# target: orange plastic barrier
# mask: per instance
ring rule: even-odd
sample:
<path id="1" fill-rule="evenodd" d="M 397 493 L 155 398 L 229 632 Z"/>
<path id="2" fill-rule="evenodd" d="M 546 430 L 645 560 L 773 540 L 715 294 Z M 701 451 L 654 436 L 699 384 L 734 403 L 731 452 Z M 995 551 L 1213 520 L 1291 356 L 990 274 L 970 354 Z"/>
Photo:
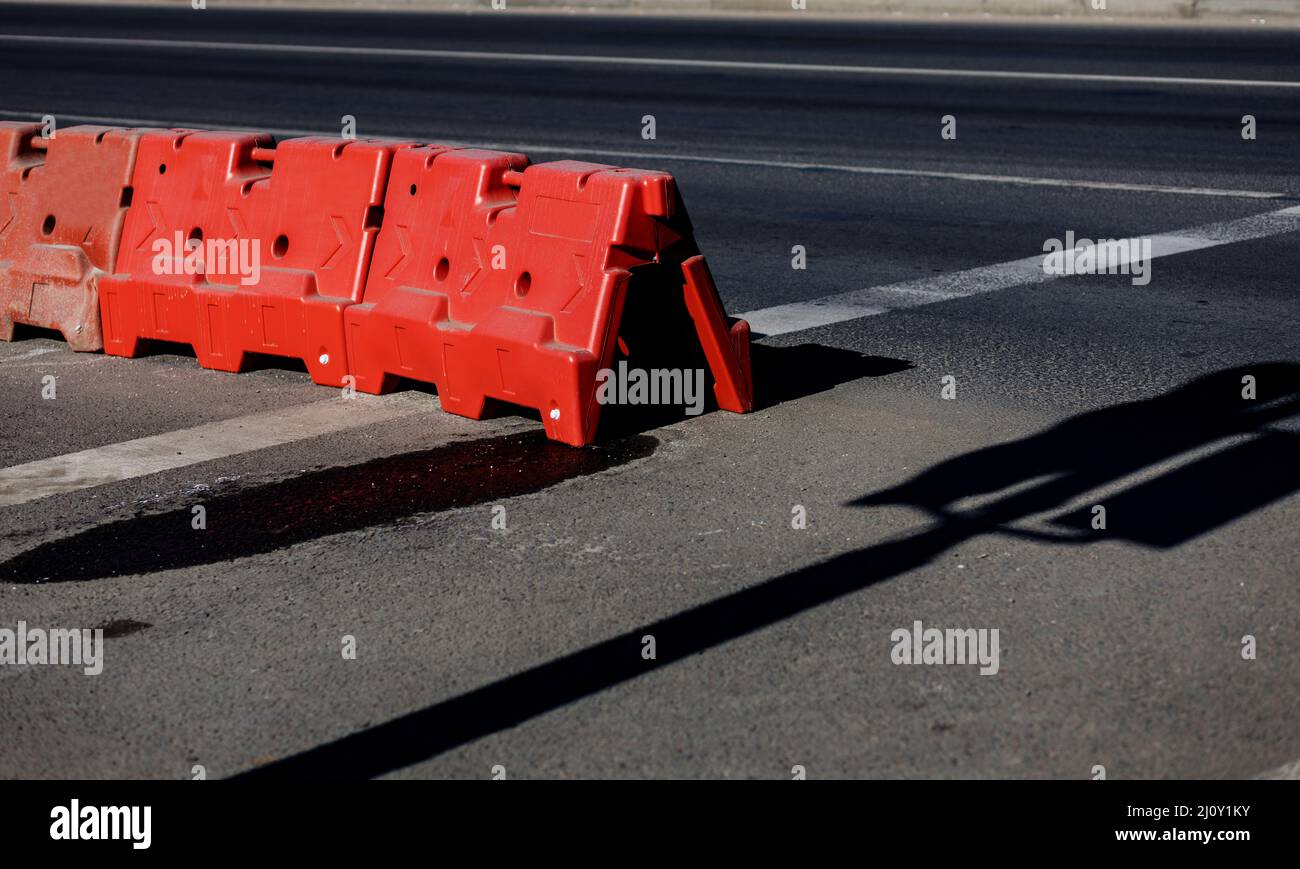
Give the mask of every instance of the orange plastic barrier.
<path id="1" fill-rule="evenodd" d="M 141 131 L 82 125 L 58 130 L 49 138 L 42 138 L 38 124 L 0 122 L 0 340 L 11 341 L 16 322 L 60 331 L 74 351 L 93 351 L 103 348 L 97 292 L 100 276 L 114 269 L 124 219 L 132 200 L 132 173 Z"/>
<path id="2" fill-rule="evenodd" d="M 121 356 L 139 355 L 142 338 L 191 344 L 203 368 L 242 371 L 251 353 L 303 359 L 314 382 L 341 387 L 349 370 L 342 314 L 346 307 L 361 300 L 373 245 L 383 217 L 382 207 L 393 153 L 408 145 L 389 141 L 298 138 L 274 145 L 270 135 L 229 132 L 153 133 L 142 136 L 133 180 L 134 198 L 124 230 L 116 275 L 100 280 L 106 352 Z"/>
<path id="3" fill-rule="evenodd" d="M 480 419 L 490 398 L 539 410 L 548 436 L 576 446 L 593 442 L 613 367 L 664 365 L 664 388 L 700 383 L 707 368 L 718 407 L 739 413 L 753 409 L 748 325 L 726 317 L 671 175 L 571 161 L 532 165 L 520 154 L 391 141 L 302 138 L 275 143 L 269 134 L 72 127 L 44 140 L 35 124 L 0 123 L 0 183 L 0 338 L 11 339 L 15 322 L 61 330 L 73 348 L 136 357 L 146 340 L 189 344 L 205 368 L 240 372 L 254 353 L 301 359 L 315 382 L 383 393 L 405 378 L 435 383 L 447 411 Z M 671 401 L 654 392 L 648 403 L 681 403 L 678 389 Z M 645 403 L 624 388 L 620 402 Z"/>
<path id="4" fill-rule="evenodd" d="M 628 353 L 627 331 L 638 334 L 631 353 L 644 346 L 665 350 L 684 343 L 677 326 L 693 323 L 695 336 L 686 336 L 711 370 L 718 406 L 742 413 L 753 409 L 747 323 L 727 321 L 707 268 L 692 239 L 691 226 L 671 175 L 575 162 L 528 165 L 524 155 L 428 146 L 400 151 L 394 159 L 381 230 L 362 302 L 345 310 L 349 354 L 358 391 L 377 393 L 392 389 L 398 377 L 436 383 L 443 406 L 453 413 L 480 419 L 488 397 L 538 409 L 549 437 L 574 445 L 592 443 L 598 422 L 597 373 Z M 637 294 L 636 321 L 623 328 L 624 309 L 637 276 L 655 274 L 656 281 Z"/>

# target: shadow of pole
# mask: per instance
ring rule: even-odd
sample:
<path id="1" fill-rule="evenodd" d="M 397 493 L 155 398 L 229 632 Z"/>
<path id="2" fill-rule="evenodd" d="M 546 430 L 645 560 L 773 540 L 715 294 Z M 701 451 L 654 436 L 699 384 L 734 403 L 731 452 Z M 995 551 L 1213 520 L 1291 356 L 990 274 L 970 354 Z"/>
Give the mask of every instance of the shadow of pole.
<path id="1" fill-rule="evenodd" d="M 235 777 L 241 779 L 351 779 L 377 776 L 427 759 L 488 734 L 507 729 L 552 710 L 679 661 L 924 564 L 948 548 L 968 538 L 969 530 L 951 526 L 937 528 L 897 541 L 849 553 L 635 629 L 608 640 L 410 714 Z M 655 636 L 657 659 L 642 659 L 642 638 L 647 634 Z"/>
<path id="2" fill-rule="evenodd" d="M 398 718 L 236 776 L 240 779 L 346 779 L 372 777 L 403 768 L 705 651 L 922 566 L 954 547 L 982 534 L 1005 531 L 1007 524 L 1062 504 L 1108 482 L 1230 436 L 1261 432 L 1256 438 L 1177 470 L 1177 496 L 1185 485 L 1211 494 L 1226 486 L 1232 497 L 1218 498 L 1185 529 L 1172 528 L 1169 512 L 1157 518 L 1158 533 L 1145 533 L 1143 523 L 1153 520 L 1149 512 L 1136 513 L 1130 540 L 1155 546 L 1174 545 L 1300 489 L 1300 462 L 1294 461 L 1300 437 L 1259 429 L 1300 411 L 1300 365 L 1274 362 L 1216 373 L 1156 398 L 1084 414 L 1031 437 L 967 454 L 922 472 L 900 486 L 855 500 L 853 504 L 908 503 L 930 510 L 939 519 L 920 532 L 832 558 L 632 630 L 608 640 Z M 961 513 L 949 506 L 967 496 L 997 492 L 1045 476 L 1048 482 L 1009 495 L 989 507 Z M 1241 376 L 1258 378 L 1259 398 L 1248 404 L 1241 396 Z M 641 658 L 643 636 L 655 636 L 657 660 Z M 1172 494 L 1153 485 L 1145 497 Z M 1078 545 L 1107 536 L 1058 541 Z"/>

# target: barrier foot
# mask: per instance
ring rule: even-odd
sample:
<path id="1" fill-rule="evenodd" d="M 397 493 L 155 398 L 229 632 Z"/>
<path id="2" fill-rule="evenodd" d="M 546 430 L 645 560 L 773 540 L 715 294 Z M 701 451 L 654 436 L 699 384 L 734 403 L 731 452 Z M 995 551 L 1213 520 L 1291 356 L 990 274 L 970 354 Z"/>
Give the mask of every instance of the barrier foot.
<path id="1" fill-rule="evenodd" d="M 681 265 L 685 280 L 683 287 L 687 309 L 694 323 L 697 334 L 714 378 L 715 396 L 721 409 L 739 413 L 751 412 L 754 406 L 750 352 L 750 335 L 748 323 L 740 318 L 727 323 L 716 287 L 703 255 L 696 255 L 685 260 Z"/>

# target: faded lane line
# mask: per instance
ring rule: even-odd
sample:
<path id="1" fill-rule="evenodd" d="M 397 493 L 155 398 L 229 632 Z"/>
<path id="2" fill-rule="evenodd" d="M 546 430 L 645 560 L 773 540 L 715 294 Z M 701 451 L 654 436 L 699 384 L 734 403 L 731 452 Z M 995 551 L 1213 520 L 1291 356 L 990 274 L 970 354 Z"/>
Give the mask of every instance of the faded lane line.
<path id="1" fill-rule="evenodd" d="M 1229 79 L 1026 71 L 874 66 L 845 64 L 819 64 L 773 61 L 750 61 L 679 58 L 629 57 L 521 52 L 502 52 L 362 46 L 156 39 L 125 37 L 89 37 L 24 34 L 0 34 L 0 44 L 151 49 L 177 49 L 187 51 L 243 51 L 253 53 L 316 56 L 348 56 L 510 62 L 542 64 L 684 69 L 716 71 L 805 73 L 878 77 L 908 77 L 1009 80 L 1107 84 L 1284 89 L 1300 89 L 1300 82 L 1273 80 Z"/>
<path id="2" fill-rule="evenodd" d="M 67 348 L 61 347 L 39 347 L 22 352 L 18 352 L 0 357 L 0 364 L 11 364 L 17 361 L 51 353 L 60 352 Z"/>
<path id="3" fill-rule="evenodd" d="M 0 507 L 15 505 L 61 493 L 93 487 L 380 422 L 439 410 L 436 399 L 421 393 L 409 392 L 379 397 L 361 395 L 345 400 L 338 397 L 201 425 L 0 469 Z M 457 418 L 445 414 L 449 422 Z"/>
<path id="4" fill-rule="evenodd" d="M 684 162 L 801 171 L 837 172 L 872 176 L 901 177 L 1075 189 L 1272 200 L 1293 200 L 1300 197 L 1283 192 L 1199 187 L 1181 187 L 1165 185 L 960 172 L 861 165 L 729 157 L 663 152 L 514 143 L 464 142 L 441 140 L 446 145 L 532 153 L 624 158 L 648 162 Z M 73 114 L 63 114 L 58 117 L 72 121 L 97 124 L 166 128 L 178 126 L 175 120 L 127 118 Z M 333 136 L 337 131 L 251 128 L 221 124 L 220 129 L 253 132 L 271 132 L 280 136 Z M 29 112 L 0 109 L 0 117 L 34 121 L 35 116 Z M 378 132 L 377 136 L 401 139 L 410 137 Z"/>
<path id="5" fill-rule="evenodd" d="M 1045 274 L 1043 270 L 1043 253 L 1021 259 L 969 269 L 938 276 L 851 291 L 812 300 L 765 308 L 737 315 L 749 321 L 752 332 L 766 336 L 774 336 L 908 308 L 1057 279 L 1058 275 Z M 1300 206 L 1238 219 L 1195 227 L 1172 233 L 1150 236 L 1152 259 L 1244 241 L 1260 239 L 1300 230 Z"/>
<path id="6" fill-rule="evenodd" d="M 478 146 L 498 150 L 518 150 L 545 153 L 556 153 L 704 163 L 808 171 L 827 171 L 866 175 L 923 178 L 989 183 L 1065 188 L 1276 200 L 1298 198 L 1294 195 L 1278 192 L 1160 185 L 976 173 L 955 172 L 793 161 L 781 161 L 621 150 L 580 148 L 558 148 L 550 146 L 509 146 L 490 144 Z"/>

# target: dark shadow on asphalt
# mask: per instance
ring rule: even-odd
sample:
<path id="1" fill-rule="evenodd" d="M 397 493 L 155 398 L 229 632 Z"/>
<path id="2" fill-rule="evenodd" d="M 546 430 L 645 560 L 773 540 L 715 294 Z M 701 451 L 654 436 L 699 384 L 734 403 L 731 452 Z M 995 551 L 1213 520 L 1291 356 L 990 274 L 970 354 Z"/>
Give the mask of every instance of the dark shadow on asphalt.
<path id="1" fill-rule="evenodd" d="M 694 322 L 686 306 L 681 267 L 671 255 L 659 261 L 632 268 L 619 328 L 619 342 L 614 355 L 614 365 L 625 361 L 628 367 L 650 371 L 661 369 L 689 372 L 702 371 L 703 394 L 690 415 L 683 404 L 635 405 L 610 404 L 602 407 L 597 439 L 646 432 L 717 410 L 713 376 L 701 347 Z M 813 344 L 781 347 L 752 343 L 751 356 L 756 411 L 830 389 L 841 384 L 865 378 L 885 376 L 914 367 L 909 361 L 865 355 L 857 352 Z M 694 253 L 693 247 L 682 256 Z"/>
<path id="2" fill-rule="evenodd" d="M 650 456 L 659 442 L 646 434 L 580 450 L 550 441 L 540 431 L 454 443 L 433 449 L 386 457 L 351 466 L 333 467 L 203 500 L 206 530 L 195 530 L 192 506 L 114 521 L 32 548 L 0 563 L 0 581 L 16 583 L 83 581 L 208 564 L 269 552 L 320 537 L 394 522 L 411 516 L 514 497 Z"/>
<path id="3" fill-rule="evenodd" d="M 888 376 L 915 367 L 912 362 L 895 358 L 866 355 L 853 351 L 813 344 L 805 344 L 783 347 L 754 344 L 751 351 L 756 393 L 756 409 L 762 409 L 815 394 L 855 380 Z"/>
<path id="4" fill-rule="evenodd" d="M 1117 405 L 1076 416 L 1030 437 L 964 454 L 929 468 L 896 487 L 869 494 L 853 501 L 854 506 L 909 505 L 931 514 L 937 522 L 979 523 L 995 529 L 1059 507 L 1086 493 L 1109 486 L 1173 458 L 1236 435 L 1254 434 L 1250 440 L 1232 445 L 1105 498 L 1107 531 L 1093 531 L 1091 504 L 1050 519 L 1061 534 L 1026 532 L 1003 528 L 1007 533 L 1055 542 L 1091 542 L 1104 537 L 1124 539 L 1151 547 L 1173 547 L 1296 490 L 1298 436 L 1266 430 L 1265 426 L 1300 413 L 1300 364 L 1267 363 L 1216 373 L 1151 399 Z M 1256 378 L 1257 398 L 1243 399 L 1243 376 Z M 990 503 L 957 511 L 957 501 L 982 498 Z"/>
<path id="5" fill-rule="evenodd" d="M 755 390 L 755 410 L 760 410 L 825 391 L 842 384 L 863 379 L 887 376 L 914 367 L 909 361 L 885 357 L 865 355 L 857 352 L 813 344 L 779 347 L 754 344 L 750 350 Z M 690 418 L 683 407 L 670 405 L 611 405 L 603 408 L 598 431 L 598 441 L 652 431 Z M 704 412 L 718 411 L 712 392 L 712 380 L 706 374 Z M 669 360 L 650 361 L 644 360 L 628 360 L 641 368 L 672 367 Z"/>
<path id="6" fill-rule="evenodd" d="M 173 357 L 177 360 L 185 359 L 192 360 L 197 364 L 197 353 L 193 346 L 187 343 L 168 341 L 157 339 L 140 339 L 137 349 L 137 358 L 154 358 L 165 363 L 173 361 L 168 357 Z"/>
<path id="7" fill-rule="evenodd" d="M 1265 428 L 1300 412 L 1300 364 L 1264 363 L 1209 375 L 1159 397 L 1086 413 L 1032 436 L 960 456 L 921 473 L 901 485 L 857 499 L 854 505 L 909 504 L 930 511 L 936 519 L 914 534 L 835 557 L 704 604 L 420 710 L 236 776 L 243 779 L 349 779 L 373 777 L 404 768 L 825 604 L 925 565 L 949 549 L 984 533 L 1015 532 L 1009 525 L 1063 506 L 1102 486 L 1199 448 L 1238 436 L 1246 438 L 1109 498 L 1108 532 L 1044 537 L 1064 545 L 1082 545 L 1098 539 L 1123 539 L 1154 547 L 1173 546 L 1300 490 L 1300 436 Z M 956 510 L 957 501 L 982 494 L 993 502 L 972 510 Z M 657 659 L 648 661 L 641 657 L 643 636 L 656 637 Z M 1242 376 L 1256 377 L 1258 398 L 1242 399 Z M 1057 521 L 1068 529 L 1079 523 L 1068 514 Z"/>

